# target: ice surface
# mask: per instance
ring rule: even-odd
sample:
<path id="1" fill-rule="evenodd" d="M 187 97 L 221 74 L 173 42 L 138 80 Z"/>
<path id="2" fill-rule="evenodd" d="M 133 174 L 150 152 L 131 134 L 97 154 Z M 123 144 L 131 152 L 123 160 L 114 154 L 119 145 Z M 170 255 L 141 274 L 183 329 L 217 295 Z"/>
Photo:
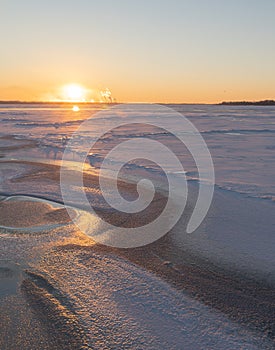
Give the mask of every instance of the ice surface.
<path id="1" fill-rule="evenodd" d="M 202 226 L 192 235 L 183 235 L 178 226 L 172 234 L 172 250 L 175 246 L 179 255 L 187 250 L 201 258 L 234 272 L 239 272 L 274 283 L 274 202 L 262 200 L 275 198 L 274 176 L 275 172 L 275 107 L 174 105 L 172 107 L 189 118 L 199 130 L 205 139 L 213 157 L 216 175 L 216 184 L 228 191 L 217 191 L 212 208 Z M 271 349 L 273 345 L 268 340 L 264 341 L 231 321 L 225 316 L 176 291 L 164 282 L 142 269 L 115 256 L 74 251 L 49 257 L 48 274 L 56 278 L 57 288 L 67 293 L 73 302 L 81 321 L 90 332 L 91 341 L 96 337 L 99 341 L 92 347 L 101 349 L 104 341 L 114 348 L 131 347 L 151 349 Z M 102 106 L 87 106 L 76 113 L 67 108 L 56 106 L 8 106 L 0 105 L 1 136 L 0 141 L 0 155 L 3 161 L 14 159 L 49 163 L 61 159 L 68 138 L 82 122 L 100 110 Z M 57 178 L 51 170 L 39 169 L 17 163 L 3 163 L 0 169 L 0 183 L 1 191 L 29 194 L 60 201 Z M 197 179 L 197 170 L 193 160 L 185 149 L 166 133 L 150 127 L 139 129 L 128 126 L 106 134 L 91 153 L 90 168 L 98 168 L 105 154 L 115 145 L 124 140 L 136 137 L 146 137 L 167 143 L 183 162 L 186 176 L 190 179 Z M 31 247 L 35 246 L 40 255 L 40 240 L 48 240 L 50 245 L 56 237 L 54 233 L 50 237 L 41 236 L 37 241 L 30 237 L 17 237 L 14 246 L 14 234 L 4 232 L 1 237 L 0 258 L 15 256 L 19 261 L 24 255 L 26 262 L 32 254 Z M 129 165 L 125 173 L 130 178 L 138 173 L 150 172 L 155 176 L 159 170 L 155 165 L 140 161 Z M 94 138 L 94 134 L 88 133 L 80 138 L 71 160 L 77 162 L 83 144 L 88 145 Z M 227 192 L 230 190 L 258 197 L 250 201 L 244 196 Z M 142 122 L 142 115 L 129 117 L 129 123 Z M 100 204 L 99 193 L 91 187 L 91 196 Z M 108 123 L 108 118 L 94 121 L 94 127 Z M 177 176 L 182 176 L 168 163 L 169 170 Z"/>
<path id="2" fill-rule="evenodd" d="M 226 189 L 249 194 L 261 198 L 274 200 L 275 196 L 275 185 L 274 181 L 275 167 L 275 107 L 237 106 L 177 105 L 170 105 L 170 107 L 183 114 L 198 128 L 208 145 L 214 161 L 216 177 L 216 184 Z M 9 152 L 8 156 L 15 158 L 33 157 L 45 159 L 61 159 L 66 143 L 66 138 L 70 136 L 84 120 L 96 114 L 103 107 L 95 105 L 86 106 L 76 113 L 69 108 L 57 106 L 51 107 L 43 105 L 14 107 L 1 105 L 0 110 L 1 135 L 15 135 L 19 138 L 36 140 L 38 147 L 18 150 Z M 119 142 L 136 137 L 146 137 L 165 143 L 178 155 L 182 162 L 188 178 L 197 178 L 197 171 L 194 161 L 188 152 L 172 138 L 164 132 L 157 129 L 148 128 L 144 126 L 137 130 L 136 126 L 129 125 L 104 136 L 96 149 L 91 152 L 98 160 L 102 157 Z M 91 142 L 94 136 L 90 129 L 88 135 L 83 135 L 76 148 L 81 153 L 81 145 Z M 132 115 L 127 117 L 130 123 L 143 123 L 142 115 Z M 108 118 L 99 122 L 95 120 L 93 128 L 100 127 L 108 122 Z M 78 159 L 77 152 L 71 156 L 74 160 Z M 91 157 L 91 164 L 98 165 Z M 149 166 L 139 162 L 138 166 Z M 0 153 L 2 143 L 0 141 Z M 171 172 L 176 171 L 172 167 Z"/>
<path id="3" fill-rule="evenodd" d="M 209 308 L 172 288 L 165 282 L 142 269 L 111 254 L 99 254 L 94 252 L 63 247 L 56 256 L 48 256 L 44 263 L 44 267 L 49 273 L 53 279 L 57 278 L 60 291 L 70 295 L 72 304 L 81 322 L 89 332 L 90 346 L 94 349 L 110 348 L 151 349 L 188 349 L 192 350 L 207 349 L 267 349 L 273 344 L 267 339 L 259 339 L 256 333 L 252 333 L 229 320 L 226 316 Z"/>

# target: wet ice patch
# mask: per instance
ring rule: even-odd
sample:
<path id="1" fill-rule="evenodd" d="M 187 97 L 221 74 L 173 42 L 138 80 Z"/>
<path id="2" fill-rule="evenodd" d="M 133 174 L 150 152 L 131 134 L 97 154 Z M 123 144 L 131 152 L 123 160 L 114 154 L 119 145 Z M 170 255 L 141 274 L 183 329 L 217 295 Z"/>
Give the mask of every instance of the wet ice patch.
<path id="1" fill-rule="evenodd" d="M 21 280 L 22 276 L 22 272 L 20 266 L 8 260 L 0 260 L 0 300 L 5 297 L 11 295 L 16 294 L 18 290 Z"/>

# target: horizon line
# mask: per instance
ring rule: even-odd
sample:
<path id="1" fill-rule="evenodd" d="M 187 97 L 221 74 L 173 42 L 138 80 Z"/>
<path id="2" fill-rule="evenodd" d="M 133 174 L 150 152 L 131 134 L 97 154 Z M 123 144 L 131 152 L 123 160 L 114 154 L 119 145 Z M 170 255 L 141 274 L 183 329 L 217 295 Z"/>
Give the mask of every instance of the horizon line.
<path id="1" fill-rule="evenodd" d="M 217 102 L 161 102 L 133 102 L 103 101 L 72 101 L 64 100 L 58 101 L 24 100 L 0 100 L 0 104 L 15 104 L 13 105 L 20 104 L 58 104 L 67 105 L 65 104 L 74 105 L 94 105 L 98 104 L 103 105 L 132 104 L 163 104 L 170 105 L 168 104 L 175 105 L 232 105 L 237 104 L 242 105 L 249 104 L 253 105 L 254 104 L 258 105 L 265 104 L 275 105 L 275 100 L 271 99 L 263 99 L 261 100 L 255 100 L 251 101 L 245 100 L 223 101 Z"/>
<path id="2" fill-rule="evenodd" d="M 117 104 L 196 104 L 209 105 L 213 105 L 223 103 L 221 102 L 215 102 L 211 103 L 203 102 L 145 102 L 147 101 L 139 102 L 121 102 L 115 101 L 117 102 L 99 101 L 66 101 L 54 101 L 32 100 L 0 100 L 0 104 L 83 104 L 108 104 L 112 105 Z"/>

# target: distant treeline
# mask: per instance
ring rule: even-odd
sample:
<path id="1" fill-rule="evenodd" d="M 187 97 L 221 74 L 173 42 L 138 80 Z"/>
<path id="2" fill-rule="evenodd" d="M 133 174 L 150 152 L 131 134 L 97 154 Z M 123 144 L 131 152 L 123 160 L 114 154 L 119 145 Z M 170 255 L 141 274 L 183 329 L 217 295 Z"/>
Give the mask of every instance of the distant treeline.
<path id="1" fill-rule="evenodd" d="M 222 102 L 221 105 L 235 105 L 239 106 L 243 105 L 262 106 L 273 106 L 275 105 L 275 101 L 273 100 L 264 100 L 262 101 L 244 101 L 226 102 Z"/>
<path id="2" fill-rule="evenodd" d="M 33 104 L 36 102 L 30 102 L 20 101 L 14 100 L 10 100 L 4 101 L 6 100 L 0 100 L 0 104 Z"/>

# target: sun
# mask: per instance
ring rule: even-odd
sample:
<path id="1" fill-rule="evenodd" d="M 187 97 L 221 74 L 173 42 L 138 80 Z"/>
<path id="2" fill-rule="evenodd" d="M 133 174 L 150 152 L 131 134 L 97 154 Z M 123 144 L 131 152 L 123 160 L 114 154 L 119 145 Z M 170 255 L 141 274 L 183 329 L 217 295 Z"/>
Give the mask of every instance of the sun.
<path id="1" fill-rule="evenodd" d="M 70 101 L 78 102 L 85 101 L 86 95 L 86 89 L 80 85 L 76 84 L 68 84 L 63 87 L 63 96 L 65 100 Z"/>

